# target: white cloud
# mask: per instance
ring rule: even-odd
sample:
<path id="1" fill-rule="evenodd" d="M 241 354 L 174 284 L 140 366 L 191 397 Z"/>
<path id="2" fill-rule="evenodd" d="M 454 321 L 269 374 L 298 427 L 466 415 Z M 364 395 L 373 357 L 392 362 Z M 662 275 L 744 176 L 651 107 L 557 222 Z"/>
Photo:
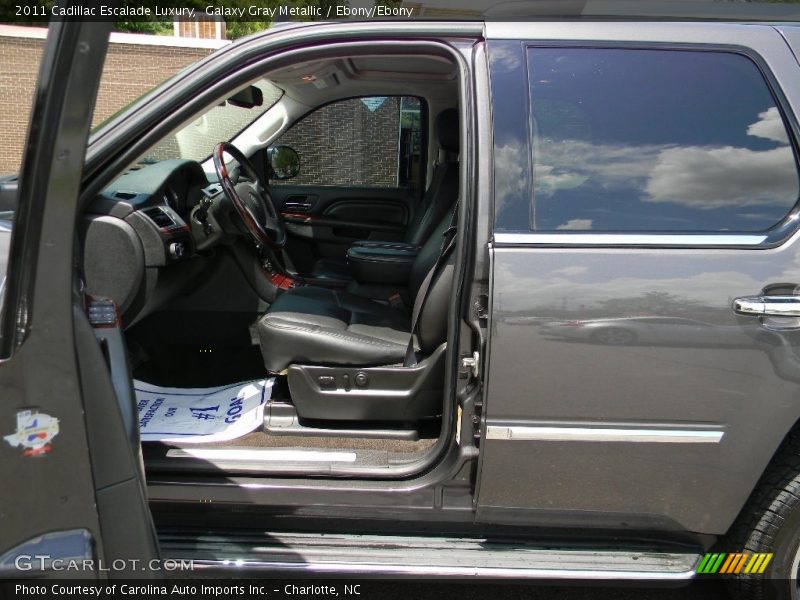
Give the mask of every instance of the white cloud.
<path id="1" fill-rule="evenodd" d="M 547 165 L 535 165 L 534 176 L 536 193 L 549 196 L 561 189 L 571 189 L 583 184 L 587 179 L 588 176 L 573 172 L 565 172 L 555 173 L 555 167 Z"/>
<path id="2" fill-rule="evenodd" d="M 497 174 L 495 178 L 496 191 L 495 195 L 499 204 L 498 209 L 502 209 L 502 204 L 509 195 L 516 196 L 525 190 L 522 159 L 524 158 L 524 151 L 522 145 L 517 140 L 497 148 L 494 155 L 495 167 Z"/>
<path id="3" fill-rule="evenodd" d="M 784 201 L 788 204 L 797 198 L 800 186 L 793 154 L 788 146 L 760 151 L 730 146 L 718 147 L 661 145 L 629 146 L 591 143 L 572 140 L 540 146 L 534 173 L 535 194 L 548 197 L 560 190 L 577 188 L 591 178 L 593 186 L 609 189 L 628 189 L 646 202 L 671 202 L 698 209 L 710 209 L 728 206 L 755 206 Z M 765 135 L 770 132 L 765 125 L 758 130 Z M 765 116 L 759 123 L 767 123 L 769 118 Z"/>
<path id="4" fill-rule="evenodd" d="M 588 267 L 576 265 L 572 266 L 569 266 L 558 269 L 552 272 L 552 275 L 560 275 L 565 277 L 569 277 L 573 276 L 582 275 L 588 272 Z"/>
<path id="5" fill-rule="evenodd" d="M 771 140 L 788 146 L 789 142 L 785 127 L 779 111 L 777 107 L 771 107 L 766 111 L 758 114 L 759 120 L 749 125 L 747 131 L 748 135 Z"/>
<path id="6" fill-rule="evenodd" d="M 514 72 L 519 69 L 521 65 L 521 61 L 519 53 L 511 50 L 501 44 L 494 44 L 489 51 L 489 56 L 493 71 L 499 68 Z"/>
<path id="7" fill-rule="evenodd" d="M 541 144 L 536 155 L 537 159 L 534 171 L 534 182 L 536 193 L 549 196 L 560 190 L 578 187 L 592 177 L 593 183 L 606 187 L 642 187 L 645 179 L 651 171 L 663 146 L 629 146 L 606 144 L 596 144 L 575 140 L 566 140 L 558 143 Z"/>
<path id="8" fill-rule="evenodd" d="M 714 148 L 694 147 L 669 148 L 660 153 L 645 188 L 648 202 L 673 202 L 700 209 L 710 209 L 728 206 L 752 206 L 796 199 L 798 194 L 798 177 L 792 152 L 785 147 L 762 151 L 727 146 Z"/>
<path id="9" fill-rule="evenodd" d="M 562 224 L 557 227 L 558 230 L 590 230 L 592 227 L 592 219 L 573 219 Z"/>

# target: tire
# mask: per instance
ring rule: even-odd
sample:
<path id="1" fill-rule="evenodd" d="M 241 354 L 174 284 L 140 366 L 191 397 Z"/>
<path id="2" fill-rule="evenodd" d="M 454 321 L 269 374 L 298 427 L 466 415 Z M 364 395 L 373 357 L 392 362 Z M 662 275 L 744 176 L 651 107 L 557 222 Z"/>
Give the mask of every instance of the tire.
<path id="1" fill-rule="evenodd" d="M 597 342 L 607 345 L 626 345 L 634 343 L 637 338 L 634 333 L 626 329 L 617 327 L 607 327 L 596 331 L 591 335 L 591 339 Z"/>
<path id="2" fill-rule="evenodd" d="M 743 600 L 773 600 L 800 599 L 797 586 L 797 575 L 800 564 L 800 432 L 792 431 L 786 439 L 755 489 L 720 550 L 730 552 L 773 553 L 772 559 L 763 575 L 749 575 L 741 574 L 731 581 L 731 590 L 736 598 Z"/>

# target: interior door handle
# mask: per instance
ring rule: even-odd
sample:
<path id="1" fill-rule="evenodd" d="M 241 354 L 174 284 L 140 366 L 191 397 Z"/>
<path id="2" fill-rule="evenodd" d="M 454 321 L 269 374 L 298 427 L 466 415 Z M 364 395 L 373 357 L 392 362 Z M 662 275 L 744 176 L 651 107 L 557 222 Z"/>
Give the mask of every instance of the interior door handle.
<path id="1" fill-rule="evenodd" d="M 738 298 L 733 301 L 733 308 L 736 313 L 744 315 L 755 316 L 792 317 L 800 317 L 800 296 L 777 296 L 764 296 L 746 297 Z"/>
<path id="2" fill-rule="evenodd" d="M 282 210 L 290 211 L 307 212 L 312 209 L 317 199 L 317 195 L 308 195 L 296 194 L 287 197 L 283 206 Z"/>
<path id="3" fill-rule="evenodd" d="M 294 211 L 307 212 L 311 209 L 312 205 L 310 202 L 292 201 L 288 201 L 283 205 L 283 210 Z"/>

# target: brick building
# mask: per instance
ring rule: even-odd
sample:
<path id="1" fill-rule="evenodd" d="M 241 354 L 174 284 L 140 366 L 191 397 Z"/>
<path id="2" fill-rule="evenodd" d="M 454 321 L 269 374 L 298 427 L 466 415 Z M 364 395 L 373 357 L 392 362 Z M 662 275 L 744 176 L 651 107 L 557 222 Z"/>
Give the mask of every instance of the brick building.
<path id="1" fill-rule="evenodd" d="M 284 183 L 292 185 L 317 185 L 392 186 L 397 185 L 398 167 L 398 147 L 400 132 L 400 98 L 387 98 L 374 111 L 358 99 L 332 103 L 311 114 L 295 125 L 278 139 L 276 143 L 290 146 L 296 150 L 301 158 L 301 169 L 298 176 Z"/>
<path id="2" fill-rule="evenodd" d="M 113 33 L 100 86 L 93 122 L 100 123 L 155 86 L 189 65 L 229 42 L 224 40 L 118 33 Z M 28 119 L 47 29 L 4 25 L 0 25 L 0 105 L 5 108 L 0 114 L 0 138 L 5 142 L 0 148 L 0 174 L 16 172 L 19 168 L 28 126 Z"/>

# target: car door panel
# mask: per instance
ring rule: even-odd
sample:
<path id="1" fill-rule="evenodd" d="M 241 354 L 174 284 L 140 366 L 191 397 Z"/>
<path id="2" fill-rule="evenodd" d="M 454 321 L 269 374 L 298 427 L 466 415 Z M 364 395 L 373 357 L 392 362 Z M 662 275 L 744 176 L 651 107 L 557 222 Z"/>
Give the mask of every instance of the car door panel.
<path id="1" fill-rule="evenodd" d="M 708 178 L 683 196 L 672 194 L 681 181 L 690 181 L 705 151 L 692 144 L 695 159 L 674 167 L 667 197 L 656 200 L 650 164 L 636 162 L 642 148 L 629 139 L 645 139 L 653 148 L 656 124 L 646 134 L 636 128 L 608 130 L 620 142 L 602 147 L 587 134 L 585 143 L 604 163 L 586 177 L 580 168 L 545 169 L 534 161 L 548 150 L 531 142 L 529 91 L 545 85 L 551 102 L 558 100 L 558 67 L 540 79 L 528 79 L 526 60 L 544 55 L 539 48 L 574 59 L 590 55 L 585 38 L 598 40 L 596 47 L 611 47 L 619 32 L 610 25 L 594 24 L 592 28 L 573 31 L 583 54 L 568 55 L 546 42 L 495 41 L 489 40 L 492 84 L 505 92 L 492 94 L 495 141 L 495 230 L 492 248 L 491 332 L 478 501 L 478 519 L 583 526 L 725 533 L 792 425 L 800 418 L 796 386 L 800 378 L 800 323 L 784 319 L 781 326 L 735 314 L 731 301 L 741 296 L 766 294 L 782 281 L 783 294 L 800 284 L 797 235 L 790 226 L 771 245 L 759 230 L 736 236 L 719 225 L 716 237 L 696 233 L 713 219 L 711 207 L 701 202 Z M 615 175 L 604 169 L 623 153 L 631 159 L 622 171 L 628 186 L 634 165 L 641 181 L 649 182 L 641 213 L 671 217 L 688 207 L 703 207 L 692 214 L 694 231 L 686 235 L 660 236 L 648 230 L 603 232 L 602 219 L 618 218 L 623 225 L 630 212 L 611 210 L 602 189 L 614 189 Z M 799 66 L 774 30 L 765 26 L 743 32 L 729 25 L 719 36 L 736 34 L 770 68 L 787 96 L 800 101 Z M 644 317 L 665 320 L 622 343 L 602 343 L 590 337 L 548 335 L 553 323 L 634 323 Z M 661 23 L 657 29 L 640 32 L 636 48 L 713 43 L 701 33 Z M 788 140 L 763 145 L 746 125 L 738 129 L 732 146 L 754 145 L 748 155 L 792 153 Z M 585 217 L 558 187 L 594 201 L 594 223 Z M 562 227 L 541 227 L 548 210 L 572 210 Z M 743 115 L 736 123 L 756 122 L 761 112 L 740 109 L 747 98 L 740 94 L 732 106 Z M 534 171 L 554 186 L 532 196 Z M 573 119 L 570 134 L 581 136 L 593 122 Z M 713 83 L 694 72 L 694 85 L 721 85 L 722 71 Z M 792 180 L 792 158 L 777 173 Z M 585 67 L 567 86 L 596 72 Z M 696 135 L 706 124 L 698 119 L 686 138 Z M 615 76 L 608 54 L 604 78 Z M 724 60 L 737 61 L 735 73 L 744 73 L 739 55 Z M 740 207 L 732 202 L 720 224 Z M 629 122 L 633 111 L 614 105 Z M 797 196 L 787 193 L 787 215 Z M 586 182 L 596 186 L 591 193 L 579 191 Z M 585 105 L 599 106 L 594 98 L 583 98 Z M 680 93 L 691 98 L 691 87 L 684 86 Z M 755 94 L 755 79 L 749 79 L 748 90 Z M 502 50 L 492 59 L 492 44 Z M 523 314 L 531 325 L 518 325 Z M 677 145 L 655 159 L 663 160 Z"/>
<path id="2" fill-rule="evenodd" d="M 270 190 L 278 211 L 283 215 L 289 235 L 287 249 L 296 267 L 302 272 L 308 272 L 317 258 L 343 258 L 348 247 L 356 240 L 376 240 L 397 241 L 402 240 L 418 199 L 410 190 L 399 188 L 359 188 L 324 186 L 299 186 L 275 185 Z"/>
<path id="3" fill-rule="evenodd" d="M 22 170 L 20 177 L 7 280 L 2 339 L 7 359 L 0 363 L 0 425 L 0 477 L 8 484 L 0 512 L 0 557 L 15 568 L 19 554 L 32 548 L 57 551 L 53 558 L 63 558 L 62 550 L 73 557 L 104 561 L 134 558 L 145 564 L 158 554 L 137 447 L 126 433 L 119 407 L 115 400 L 104 355 L 88 321 L 74 269 L 75 230 L 79 191 L 94 98 L 98 87 L 111 24 L 62 21 L 51 24 L 43 56 Z M 152 576 L 126 561 L 107 576 Z M 48 566 L 22 565 L 26 576 L 47 576 Z M 96 568 L 82 573 L 87 577 L 105 576 Z"/>
<path id="4" fill-rule="evenodd" d="M 329 205 L 323 213 L 323 217 L 339 221 L 354 223 L 370 224 L 402 231 L 408 220 L 408 207 L 405 203 L 394 200 L 384 200 L 378 203 L 373 200 L 354 200 L 342 199 Z"/>
<path id="5" fill-rule="evenodd" d="M 492 514 L 492 507 L 517 506 L 543 513 L 566 510 L 576 519 L 589 519 L 593 511 L 599 522 L 618 527 L 639 518 L 642 526 L 722 533 L 727 529 L 789 427 L 800 415 L 795 399 L 800 367 L 800 332 L 768 332 L 756 321 L 736 317 L 728 301 L 744 288 L 759 289 L 781 277 L 800 282 L 800 272 L 794 265 L 795 247 L 768 256 L 757 251 L 695 252 L 688 250 L 629 250 L 624 258 L 616 250 L 543 250 L 504 247 L 494 251 L 493 330 L 487 398 L 487 432 L 480 495 L 482 515 Z M 629 304 L 643 296 L 670 299 L 662 290 L 674 284 L 671 273 L 681 272 L 680 294 L 675 296 L 673 310 L 692 305 L 694 316 L 713 317 L 719 328 L 709 327 L 704 337 L 682 338 L 652 331 L 647 342 L 608 346 L 586 340 L 547 338 L 535 326 L 521 327 L 506 320 L 522 309 L 543 321 L 575 319 L 575 312 L 599 310 L 603 300 Z M 501 465 L 525 460 L 525 477 L 507 480 Z M 739 329 L 739 344 L 730 344 L 729 328 Z M 583 274 L 564 275 L 578 265 L 587 268 Z M 592 287 L 592 300 L 587 300 L 586 287 Z M 511 438 L 501 437 L 511 427 Z M 736 271 L 741 278 L 727 277 Z"/>

